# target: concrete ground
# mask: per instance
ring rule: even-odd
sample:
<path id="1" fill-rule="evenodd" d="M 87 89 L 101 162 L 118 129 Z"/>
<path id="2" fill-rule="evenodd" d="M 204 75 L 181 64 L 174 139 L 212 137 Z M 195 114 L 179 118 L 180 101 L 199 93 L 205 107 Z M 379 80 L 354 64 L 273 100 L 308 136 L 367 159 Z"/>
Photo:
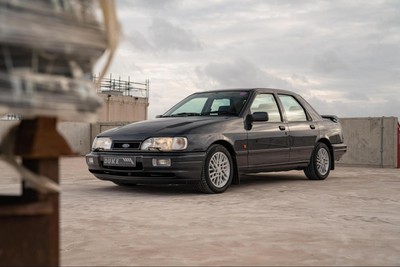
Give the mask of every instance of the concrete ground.
<path id="1" fill-rule="evenodd" d="M 134 266 L 168 266 L 195 266 L 218 265 L 228 266 L 271 265 L 315 265 L 319 266 L 334 265 L 382 266 L 383 265 L 400 265 L 400 169 L 389 169 L 338 167 L 326 181 L 310 181 L 299 171 L 254 175 L 244 178 L 241 185 L 233 186 L 225 193 L 215 195 L 199 194 L 184 186 L 148 186 L 120 187 L 108 182 L 97 180 L 87 170 L 83 157 L 62 159 L 61 166 L 62 195 L 61 200 L 61 264 L 65 266 Z"/>

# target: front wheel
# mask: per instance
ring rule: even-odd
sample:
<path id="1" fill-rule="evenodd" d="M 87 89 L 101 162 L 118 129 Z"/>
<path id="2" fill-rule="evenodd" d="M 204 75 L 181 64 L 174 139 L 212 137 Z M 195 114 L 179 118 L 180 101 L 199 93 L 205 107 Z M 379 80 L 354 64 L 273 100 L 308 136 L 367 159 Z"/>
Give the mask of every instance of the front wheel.
<path id="1" fill-rule="evenodd" d="M 308 166 L 304 171 L 305 175 L 311 180 L 323 180 L 327 178 L 330 172 L 331 166 L 331 154 L 328 147 L 323 143 L 318 142 L 315 147 L 311 157 L 310 162 Z"/>
<path id="2" fill-rule="evenodd" d="M 201 180 L 198 182 L 197 187 L 198 190 L 205 193 L 223 193 L 230 185 L 232 181 L 234 171 L 232 158 L 229 152 L 225 147 L 221 145 L 216 144 L 211 146 L 208 150 L 203 168 Z"/>

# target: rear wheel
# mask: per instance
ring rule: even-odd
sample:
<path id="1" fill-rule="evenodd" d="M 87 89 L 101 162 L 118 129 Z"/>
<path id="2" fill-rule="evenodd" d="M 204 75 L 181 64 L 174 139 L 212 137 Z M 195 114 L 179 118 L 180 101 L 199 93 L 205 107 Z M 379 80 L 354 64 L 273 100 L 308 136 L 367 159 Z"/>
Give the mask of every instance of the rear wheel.
<path id="1" fill-rule="evenodd" d="M 229 187 L 232 182 L 234 169 L 233 168 L 233 163 L 232 158 L 229 152 L 225 147 L 221 145 L 216 144 L 211 146 L 208 150 L 203 168 L 201 180 L 196 184 L 197 189 L 202 192 L 207 193 L 221 193 L 225 191 Z"/>
<path id="2" fill-rule="evenodd" d="M 311 180 L 323 180 L 327 178 L 330 172 L 331 166 L 331 156 L 328 146 L 323 143 L 318 142 L 315 147 L 311 157 L 310 162 L 308 166 L 304 171 L 305 175 Z"/>

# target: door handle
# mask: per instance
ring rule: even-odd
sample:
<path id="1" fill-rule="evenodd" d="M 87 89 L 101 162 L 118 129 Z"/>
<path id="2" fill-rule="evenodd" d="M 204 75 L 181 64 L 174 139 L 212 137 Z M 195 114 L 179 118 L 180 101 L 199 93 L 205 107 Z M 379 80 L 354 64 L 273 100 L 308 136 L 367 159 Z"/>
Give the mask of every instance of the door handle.
<path id="1" fill-rule="evenodd" d="M 282 131 L 286 129 L 285 126 L 280 125 L 279 127 L 280 131 L 281 129 Z"/>
<path id="2" fill-rule="evenodd" d="M 310 125 L 311 130 L 312 129 L 315 129 L 316 128 L 315 125 Z"/>

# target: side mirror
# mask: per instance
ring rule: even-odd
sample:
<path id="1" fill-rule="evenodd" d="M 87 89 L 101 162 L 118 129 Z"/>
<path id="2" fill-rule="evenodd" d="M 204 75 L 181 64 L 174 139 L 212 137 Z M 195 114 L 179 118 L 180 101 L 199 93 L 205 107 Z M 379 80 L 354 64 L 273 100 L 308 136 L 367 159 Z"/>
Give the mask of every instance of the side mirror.
<path id="1" fill-rule="evenodd" d="M 268 121 L 269 119 L 269 117 L 268 112 L 255 112 L 251 115 L 253 116 L 253 121 Z"/>
<path id="2" fill-rule="evenodd" d="M 253 116 L 252 114 L 248 114 L 245 119 L 245 129 L 247 130 L 251 130 L 252 128 L 252 124 L 254 120 Z"/>
<path id="3" fill-rule="evenodd" d="M 156 115 L 155 118 L 161 118 L 163 116 L 161 115 Z"/>

